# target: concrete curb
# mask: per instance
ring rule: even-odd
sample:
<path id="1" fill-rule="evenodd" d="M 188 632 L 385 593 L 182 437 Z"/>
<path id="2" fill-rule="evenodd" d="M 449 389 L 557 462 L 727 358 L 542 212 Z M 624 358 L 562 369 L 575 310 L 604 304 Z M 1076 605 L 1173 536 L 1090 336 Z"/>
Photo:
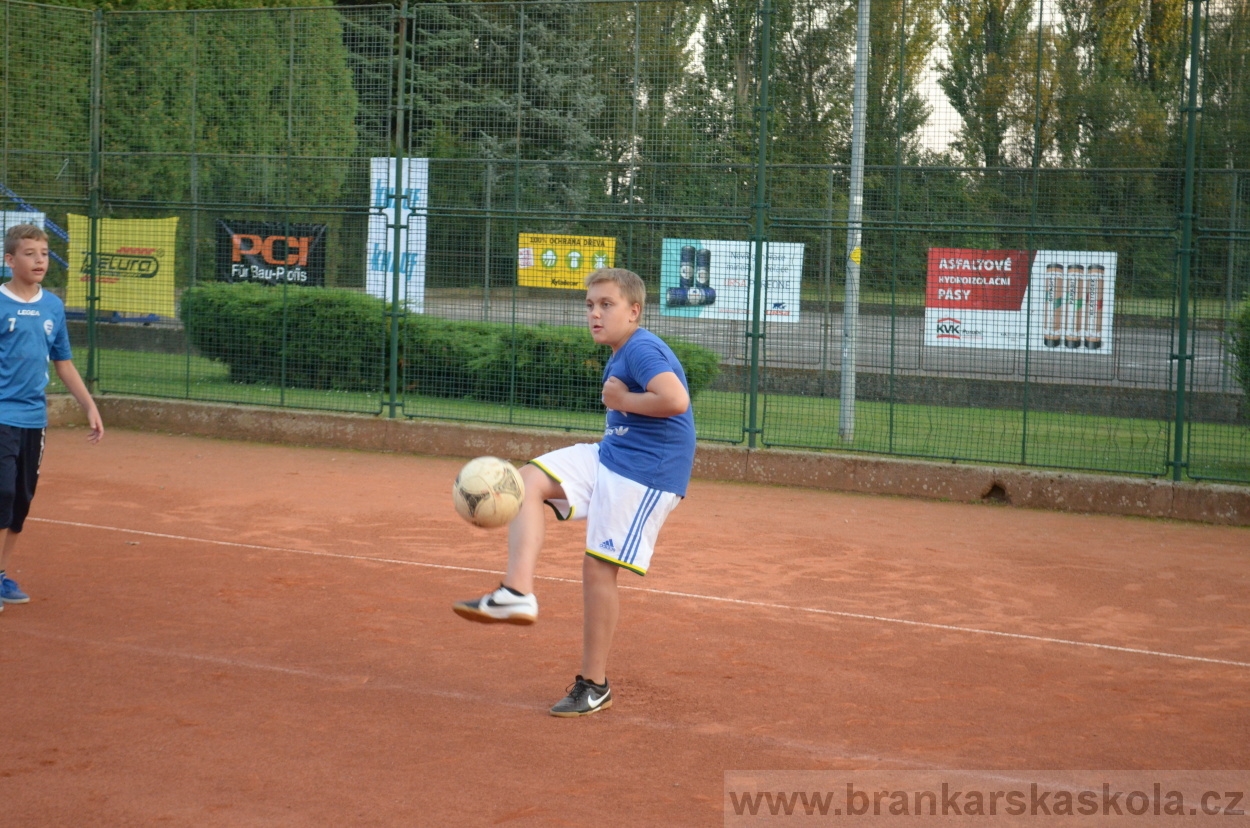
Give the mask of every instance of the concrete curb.
<path id="1" fill-rule="evenodd" d="M 759 449 L 701 443 L 697 453 L 694 474 L 697 478 L 968 502 L 984 502 L 1039 509 L 1166 518 L 1229 525 L 1250 525 L 1250 487 L 963 465 L 842 454 Z M 354 415 L 130 397 L 106 396 L 96 400 L 107 427 L 272 443 L 439 456 L 468 457 L 491 454 L 521 461 L 585 437 L 560 432 Z M 49 424 L 55 426 L 86 425 L 80 409 L 69 395 L 50 395 Z"/>

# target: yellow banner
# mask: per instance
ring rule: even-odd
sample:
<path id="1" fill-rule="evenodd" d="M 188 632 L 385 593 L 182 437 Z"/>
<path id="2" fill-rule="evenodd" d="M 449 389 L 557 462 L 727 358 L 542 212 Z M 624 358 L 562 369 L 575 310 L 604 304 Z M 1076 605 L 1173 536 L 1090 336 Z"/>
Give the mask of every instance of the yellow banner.
<path id="1" fill-rule="evenodd" d="M 586 276 L 598 269 L 614 266 L 615 237 L 596 237 L 540 234 L 518 234 L 518 285 L 526 287 L 576 289 L 584 287 Z"/>
<path id="2" fill-rule="evenodd" d="M 99 258 L 97 274 L 98 312 L 145 316 L 150 315 L 175 317 L 174 287 L 177 217 L 162 219 L 99 219 Z M 70 271 L 66 289 L 65 304 L 70 309 L 86 309 L 90 269 L 88 217 L 70 214 L 68 218 Z"/>

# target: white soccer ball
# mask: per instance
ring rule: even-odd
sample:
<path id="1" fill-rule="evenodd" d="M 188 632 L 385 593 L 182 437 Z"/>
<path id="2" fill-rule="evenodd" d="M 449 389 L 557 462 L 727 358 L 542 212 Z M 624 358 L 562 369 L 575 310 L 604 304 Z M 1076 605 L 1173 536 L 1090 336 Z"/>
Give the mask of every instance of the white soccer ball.
<path id="1" fill-rule="evenodd" d="M 505 525 L 511 521 L 519 511 L 524 495 L 524 484 L 519 472 L 511 463 L 496 457 L 486 456 L 473 459 L 463 467 L 457 476 L 452 486 L 453 502 L 457 513 L 470 523 L 483 528 L 493 528 Z"/>

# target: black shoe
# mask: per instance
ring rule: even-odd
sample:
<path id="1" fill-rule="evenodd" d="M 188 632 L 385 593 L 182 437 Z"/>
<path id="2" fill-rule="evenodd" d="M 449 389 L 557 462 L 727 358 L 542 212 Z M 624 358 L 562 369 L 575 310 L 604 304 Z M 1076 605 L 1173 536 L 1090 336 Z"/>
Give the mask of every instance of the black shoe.
<path id="1" fill-rule="evenodd" d="M 595 684 L 578 675 L 569 689 L 568 695 L 550 709 L 550 715 L 558 717 L 573 717 L 589 715 L 610 708 L 612 704 L 611 690 L 606 679 L 603 685 Z"/>

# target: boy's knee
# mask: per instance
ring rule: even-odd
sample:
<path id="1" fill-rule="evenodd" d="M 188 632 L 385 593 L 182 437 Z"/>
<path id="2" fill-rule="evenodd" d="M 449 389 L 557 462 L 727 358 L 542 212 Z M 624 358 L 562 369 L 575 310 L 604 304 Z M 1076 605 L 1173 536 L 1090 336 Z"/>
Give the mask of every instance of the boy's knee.
<path id="1" fill-rule="evenodd" d="M 531 464 L 526 464 L 520 468 L 521 477 L 525 487 L 525 495 L 527 499 L 536 498 L 540 500 L 545 500 L 560 496 L 563 490 L 560 485 L 538 467 Z"/>

